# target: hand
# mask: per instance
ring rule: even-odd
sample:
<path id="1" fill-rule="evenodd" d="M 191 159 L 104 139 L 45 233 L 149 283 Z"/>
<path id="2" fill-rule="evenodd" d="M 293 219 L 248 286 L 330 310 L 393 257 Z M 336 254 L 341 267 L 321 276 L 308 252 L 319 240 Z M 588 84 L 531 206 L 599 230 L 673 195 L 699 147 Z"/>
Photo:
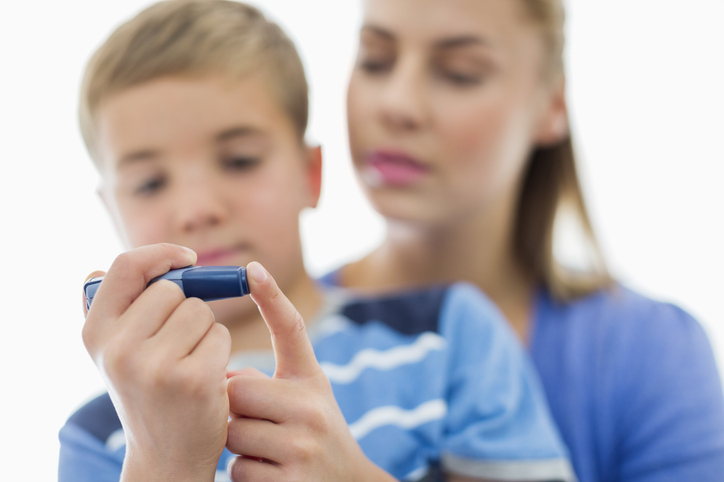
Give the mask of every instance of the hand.
<path id="1" fill-rule="evenodd" d="M 248 268 L 251 295 L 266 322 L 271 334 L 276 361 L 276 370 L 272 378 L 250 369 L 239 372 L 229 380 L 228 389 L 231 413 L 227 446 L 231 452 L 244 455 L 234 459 L 229 466 L 229 475 L 233 481 L 318 481 L 395 480 L 368 460 L 350 433 L 345 420 L 335 400 L 330 383 L 317 362 L 301 316 L 259 263 L 251 263 Z"/>
<path id="2" fill-rule="evenodd" d="M 229 360 L 231 341 L 227 328 L 215 322 L 210 308 L 198 298 L 186 299 L 180 288 L 172 282 L 161 280 L 146 289 L 147 283 L 153 278 L 170 270 L 195 264 L 196 256 L 191 250 L 178 246 L 162 244 L 139 248 L 120 255 L 108 271 L 87 314 L 83 332 L 85 346 L 103 376 L 125 432 L 127 444 L 122 480 L 152 480 L 156 481 L 213 480 L 217 464 L 226 442 L 228 413 L 226 367 Z"/>

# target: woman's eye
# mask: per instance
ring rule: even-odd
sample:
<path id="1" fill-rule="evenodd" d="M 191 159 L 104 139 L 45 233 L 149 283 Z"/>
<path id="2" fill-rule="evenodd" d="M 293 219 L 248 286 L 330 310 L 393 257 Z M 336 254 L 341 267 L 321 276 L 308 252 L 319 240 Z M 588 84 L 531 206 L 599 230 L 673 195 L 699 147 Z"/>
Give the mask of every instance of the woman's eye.
<path id="1" fill-rule="evenodd" d="M 164 177 L 154 177 L 142 183 L 135 191 L 136 194 L 143 196 L 150 196 L 158 192 L 165 187 L 167 182 Z"/>
<path id="2" fill-rule="evenodd" d="M 484 79 L 483 76 L 476 74 L 470 74 L 461 72 L 451 71 L 443 71 L 438 74 L 442 79 L 456 86 L 462 87 L 473 86 L 482 83 Z"/>
<path id="3" fill-rule="evenodd" d="M 232 171 L 241 171 L 248 170 L 252 168 L 257 166 L 260 162 L 259 158 L 247 157 L 233 157 L 223 161 L 223 165 L 224 169 Z"/>

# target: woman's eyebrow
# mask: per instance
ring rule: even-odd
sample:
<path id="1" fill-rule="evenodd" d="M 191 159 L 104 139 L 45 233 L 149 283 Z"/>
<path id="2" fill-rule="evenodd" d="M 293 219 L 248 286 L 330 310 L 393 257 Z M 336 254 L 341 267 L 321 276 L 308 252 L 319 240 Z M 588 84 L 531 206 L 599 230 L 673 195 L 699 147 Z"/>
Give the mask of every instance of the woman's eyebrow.
<path id="1" fill-rule="evenodd" d="M 491 47 L 492 43 L 487 38 L 475 35 L 462 35 L 442 39 L 434 42 L 434 47 L 438 49 L 450 49 L 471 46 L 478 46 Z"/>
<path id="2" fill-rule="evenodd" d="M 462 34 L 443 38 L 433 41 L 434 48 L 443 50 L 477 45 L 487 47 L 492 47 L 493 43 L 486 37 L 474 34 Z M 372 24 L 364 24 L 361 29 L 362 32 L 369 32 L 390 41 L 397 39 L 395 34 L 385 28 Z"/>

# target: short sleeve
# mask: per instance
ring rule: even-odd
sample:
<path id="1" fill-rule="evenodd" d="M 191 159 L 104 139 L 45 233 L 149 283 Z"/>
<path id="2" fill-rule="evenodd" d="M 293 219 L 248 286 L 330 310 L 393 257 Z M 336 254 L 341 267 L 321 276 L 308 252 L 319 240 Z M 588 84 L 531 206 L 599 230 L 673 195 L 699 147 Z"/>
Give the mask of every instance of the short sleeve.
<path id="1" fill-rule="evenodd" d="M 724 397 L 721 381 L 707 336 L 698 322 L 678 307 L 661 303 L 652 303 L 638 315 L 643 319 L 635 320 L 636 331 L 631 331 L 624 341 L 628 355 L 618 366 L 622 384 L 617 394 L 620 434 L 619 444 L 621 453 L 620 480 L 628 482 L 651 482 L 678 481 L 717 482 L 724 479 Z"/>
<path id="2" fill-rule="evenodd" d="M 540 383 L 530 361 L 500 313 L 490 301 L 472 285 L 458 284 L 450 288 L 442 308 L 440 325 L 441 333 L 450 342 L 448 412 L 441 454 L 441 465 L 446 472 L 473 477 L 507 480 L 575 480 L 566 450 L 551 418 Z"/>
<path id="3" fill-rule="evenodd" d="M 60 451 L 58 477 L 58 482 L 116 482 L 120 481 L 123 459 L 123 452 L 116 454 L 108 450 L 106 446 L 99 440 L 79 426 L 72 423 L 66 423 L 59 433 L 60 445 Z"/>

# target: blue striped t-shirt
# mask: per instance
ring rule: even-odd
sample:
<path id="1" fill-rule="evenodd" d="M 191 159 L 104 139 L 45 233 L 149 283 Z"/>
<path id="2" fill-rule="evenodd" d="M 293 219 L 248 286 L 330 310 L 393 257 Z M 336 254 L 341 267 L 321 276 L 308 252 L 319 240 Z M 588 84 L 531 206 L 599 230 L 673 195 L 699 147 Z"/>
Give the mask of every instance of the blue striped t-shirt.
<path id="1" fill-rule="evenodd" d="M 341 290 L 329 290 L 326 308 L 307 327 L 318 361 L 330 381 L 339 406 L 355 439 L 371 460 L 400 480 L 437 480 L 442 471 L 473 477 L 507 480 L 574 480 L 567 453 L 549 414 L 540 384 L 524 351 L 496 308 L 475 288 L 465 283 L 373 297 L 360 297 Z M 77 411 L 61 430 L 60 482 L 118 481 L 125 451 L 125 437 L 109 397 L 105 394 Z M 252 366 L 272 374 L 275 360 L 270 352 L 240 354 L 232 357 L 230 369 Z M 219 461 L 218 481 L 228 480 L 224 470 L 232 455 L 226 450 Z"/>

